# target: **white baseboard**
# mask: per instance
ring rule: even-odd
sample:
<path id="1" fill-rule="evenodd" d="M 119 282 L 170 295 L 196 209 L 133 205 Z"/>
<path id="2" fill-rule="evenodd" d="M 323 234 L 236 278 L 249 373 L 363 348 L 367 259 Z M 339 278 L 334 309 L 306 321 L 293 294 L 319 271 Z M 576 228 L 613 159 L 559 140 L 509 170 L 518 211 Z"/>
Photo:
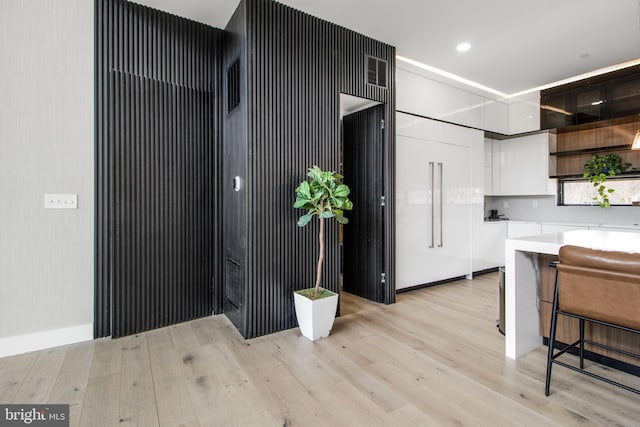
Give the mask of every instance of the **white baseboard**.
<path id="1" fill-rule="evenodd" d="M 0 357 L 15 355 L 79 342 L 93 340 L 93 324 L 82 325 L 45 331 L 4 338 L 0 338 Z"/>

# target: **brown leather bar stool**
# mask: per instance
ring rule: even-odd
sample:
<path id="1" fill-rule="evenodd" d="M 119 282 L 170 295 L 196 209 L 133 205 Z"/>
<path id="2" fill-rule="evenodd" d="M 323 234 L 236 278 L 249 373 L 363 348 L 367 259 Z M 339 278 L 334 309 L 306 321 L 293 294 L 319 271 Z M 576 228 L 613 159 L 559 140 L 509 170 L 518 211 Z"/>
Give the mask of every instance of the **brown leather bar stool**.
<path id="1" fill-rule="evenodd" d="M 640 390 L 584 370 L 584 343 L 589 344 L 638 358 L 640 355 L 611 347 L 584 338 L 584 322 L 587 321 L 635 333 L 640 334 L 640 253 L 596 250 L 575 246 L 567 245 L 560 248 L 557 267 L 547 361 L 545 396 L 549 395 L 552 365 L 557 364 L 639 394 Z M 566 346 L 554 354 L 554 348 L 558 315 L 564 315 L 579 319 L 580 336 L 578 340 Z M 579 346 L 579 368 L 555 359 L 570 349 Z"/>

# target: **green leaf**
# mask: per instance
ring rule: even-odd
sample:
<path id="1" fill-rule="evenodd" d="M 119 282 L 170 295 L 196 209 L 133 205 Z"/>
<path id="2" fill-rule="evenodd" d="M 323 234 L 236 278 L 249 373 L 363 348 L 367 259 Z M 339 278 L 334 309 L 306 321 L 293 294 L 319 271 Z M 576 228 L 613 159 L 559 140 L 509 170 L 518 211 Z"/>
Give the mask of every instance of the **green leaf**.
<path id="1" fill-rule="evenodd" d="M 296 190 L 296 192 L 300 195 L 304 196 L 308 199 L 312 198 L 311 197 L 311 191 L 309 183 L 306 181 L 302 181 Z"/>
<path id="2" fill-rule="evenodd" d="M 346 197 L 350 194 L 350 190 L 349 187 L 344 184 L 339 184 L 341 185 L 338 185 L 334 192 L 334 196 L 337 197 Z"/>
<path id="3" fill-rule="evenodd" d="M 336 217 L 335 217 L 338 223 L 342 224 L 346 224 L 348 223 L 348 219 L 347 218 L 342 216 L 337 216 L 336 214 Z"/>
<path id="4" fill-rule="evenodd" d="M 329 211 L 324 211 L 326 212 L 322 212 L 319 216 L 321 218 L 325 218 L 325 219 L 334 217 L 335 216 L 333 212 Z"/>
<path id="5" fill-rule="evenodd" d="M 313 214 L 309 213 L 307 213 L 299 218 L 297 225 L 300 227 L 304 227 L 305 226 L 309 223 L 313 216 Z"/>
<path id="6" fill-rule="evenodd" d="M 298 197 L 295 202 L 294 204 L 294 208 L 303 208 L 309 201 L 309 200 L 304 198 Z"/>
<path id="7" fill-rule="evenodd" d="M 352 210 L 353 208 L 353 203 L 348 199 L 346 199 L 343 205 L 343 209 L 346 210 Z"/>

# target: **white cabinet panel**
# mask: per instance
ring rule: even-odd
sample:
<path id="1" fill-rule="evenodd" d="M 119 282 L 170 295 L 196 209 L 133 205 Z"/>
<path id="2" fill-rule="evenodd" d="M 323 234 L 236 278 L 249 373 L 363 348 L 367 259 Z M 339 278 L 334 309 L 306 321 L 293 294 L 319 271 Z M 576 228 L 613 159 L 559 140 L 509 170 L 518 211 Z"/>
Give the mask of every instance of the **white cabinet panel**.
<path id="1" fill-rule="evenodd" d="M 482 128 L 486 130 L 503 134 L 509 134 L 509 106 L 503 103 L 485 98 L 484 108 L 483 110 L 484 122 Z"/>
<path id="2" fill-rule="evenodd" d="M 488 196 L 493 196 L 495 192 L 493 182 L 493 140 L 489 138 L 485 138 L 484 141 L 484 194 Z"/>
<path id="3" fill-rule="evenodd" d="M 405 131 L 412 136 L 398 134 L 396 140 L 396 288 L 400 289 L 470 274 L 471 264 L 471 151 L 468 147 L 430 140 L 428 131 Z M 451 128 L 451 135 L 458 135 L 458 126 L 446 125 Z M 476 130 L 464 129 L 472 132 L 466 137 L 473 140 Z M 418 129 L 430 129 L 422 126 L 417 123 Z"/>
<path id="4" fill-rule="evenodd" d="M 528 98 L 518 100 L 509 104 L 509 134 L 515 134 L 540 130 L 540 111 L 539 92 L 535 92 Z"/>
<path id="5" fill-rule="evenodd" d="M 602 225 L 604 226 L 589 226 L 589 230 L 611 231 L 624 232 L 640 232 L 640 227 L 631 227 L 633 226 L 626 227 L 622 226 L 618 227 L 614 226 Z"/>
<path id="6" fill-rule="evenodd" d="M 473 237 L 472 270 L 475 272 L 504 265 L 505 259 L 505 240 L 507 237 L 507 221 L 498 221 L 496 222 L 484 222 L 474 229 Z"/>
<path id="7" fill-rule="evenodd" d="M 398 67 L 396 71 L 396 110 L 434 118 L 471 127 L 482 128 L 483 123 L 483 103 L 478 101 L 478 96 L 469 92 L 426 77 L 415 72 Z"/>
<path id="8" fill-rule="evenodd" d="M 567 224 L 551 224 L 541 223 L 541 234 L 546 234 L 559 232 L 563 232 L 577 230 L 584 230 L 589 228 L 586 226 L 575 225 Z"/>
<path id="9" fill-rule="evenodd" d="M 470 147 L 473 141 L 477 139 L 477 135 L 482 134 L 481 131 L 471 129 L 421 117 L 415 116 L 408 114 L 396 113 L 396 135 L 403 136 L 448 144 Z"/>
<path id="10" fill-rule="evenodd" d="M 508 238 L 516 238 L 530 236 L 536 236 L 541 235 L 541 223 L 526 222 L 508 221 Z"/>
<path id="11" fill-rule="evenodd" d="M 430 79 L 412 72 L 398 68 L 396 72 L 396 108 L 400 111 L 404 111 L 457 123 L 466 124 L 469 120 L 468 116 L 471 103 L 471 94 L 467 92 Z"/>
<path id="12" fill-rule="evenodd" d="M 494 195 L 555 195 L 555 181 L 548 178 L 548 153 L 549 135 L 547 131 L 543 133 L 498 141 L 493 140 L 493 189 Z"/>

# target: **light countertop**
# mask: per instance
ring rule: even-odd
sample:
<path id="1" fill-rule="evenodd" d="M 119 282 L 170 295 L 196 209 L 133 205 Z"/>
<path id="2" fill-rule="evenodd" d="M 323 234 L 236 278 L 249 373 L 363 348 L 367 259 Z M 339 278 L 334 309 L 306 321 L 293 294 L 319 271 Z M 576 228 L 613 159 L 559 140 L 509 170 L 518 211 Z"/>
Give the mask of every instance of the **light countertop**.
<path id="1" fill-rule="evenodd" d="M 539 279 L 539 271 L 532 253 L 557 254 L 563 245 L 573 245 L 596 249 L 640 253 L 640 233 L 629 231 L 576 230 L 572 231 L 544 234 L 542 235 L 507 239 L 505 243 L 505 277 L 506 281 L 505 286 L 505 356 L 515 359 L 543 344 L 539 332 L 539 315 L 537 307 L 538 294 L 537 289 L 537 283 Z"/>
<path id="2" fill-rule="evenodd" d="M 553 233 L 536 236 L 523 237 L 511 239 L 507 239 L 506 247 L 507 251 L 511 249 L 548 254 L 558 254 L 560 247 L 564 245 L 572 245 L 585 247 L 595 249 L 620 251 L 629 252 L 640 252 L 640 234 L 631 232 L 615 231 L 587 230 L 575 230 L 573 231 Z"/>

